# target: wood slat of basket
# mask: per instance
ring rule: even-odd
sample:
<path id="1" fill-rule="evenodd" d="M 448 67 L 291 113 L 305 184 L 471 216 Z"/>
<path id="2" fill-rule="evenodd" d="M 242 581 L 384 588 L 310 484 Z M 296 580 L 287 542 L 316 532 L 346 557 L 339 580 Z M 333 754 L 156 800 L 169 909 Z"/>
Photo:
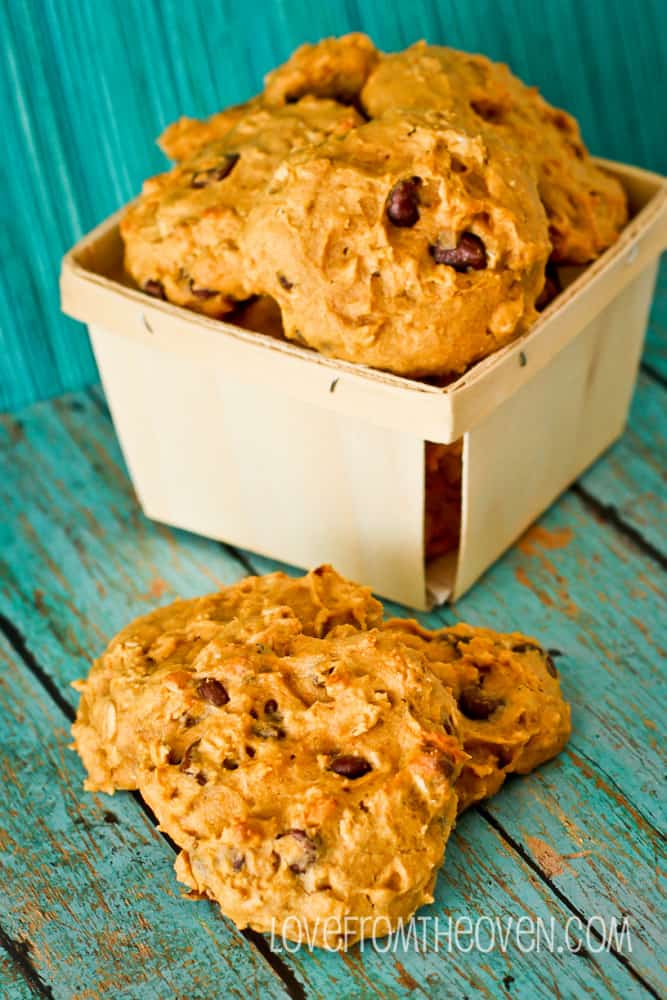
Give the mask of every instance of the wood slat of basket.
<path id="1" fill-rule="evenodd" d="M 662 263 L 658 271 L 658 276 L 647 336 L 643 361 L 647 368 L 664 381 L 667 381 L 667 255 L 663 255 Z"/>
<path id="2" fill-rule="evenodd" d="M 0 635 L 0 765 L 3 777 L 3 807 L 0 828 L 2 887 L 0 925 L 30 960 L 41 979 L 58 997 L 109 996 L 152 1000 L 156 997 L 283 997 L 289 995 L 273 969 L 230 923 L 222 921 L 213 905 L 185 901 L 172 872 L 173 852 L 131 795 L 109 797 L 82 793 L 83 767 L 70 749 L 69 721 Z"/>
<path id="3" fill-rule="evenodd" d="M 167 600 L 177 592 L 197 592 L 213 585 L 207 563 L 221 580 L 239 575 L 240 567 L 219 546 L 150 525 L 135 509 L 131 491 L 124 475 L 110 426 L 85 396 L 36 407 L 22 414 L 22 430 L 10 418 L 5 421 L 8 438 L 16 441 L 7 489 L 20 492 L 22 503 L 16 510 L 18 536 L 7 552 L 10 559 L 8 570 L 19 578 L 17 599 L 11 608 L 15 620 L 29 636 L 30 648 L 41 656 L 59 684 L 85 671 L 88 657 L 100 649 L 105 638 L 133 614 L 158 602 L 158 592 L 166 585 L 162 600 Z M 497 859 L 506 857 L 511 871 L 518 860 L 505 847 L 498 853 L 497 835 L 480 819 L 465 819 L 464 833 L 471 823 L 480 824 L 473 837 L 481 868 L 491 868 L 501 884 L 511 878 Z M 354 966 L 353 958 L 291 958 L 300 976 L 319 989 L 323 982 L 315 968 L 328 975 L 328 962 L 339 976 L 342 962 Z M 451 907 L 452 893 L 470 894 L 469 877 L 461 886 L 452 888 L 452 874 L 455 870 L 460 832 L 452 843 L 439 893 L 440 906 Z M 26 551 L 38 599 L 34 607 L 30 588 L 21 583 Z M 484 897 L 490 912 L 500 913 L 507 904 L 504 892 Z M 592 816 L 602 817 L 609 811 L 610 795 L 602 789 Z M 424 959 L 408 954 L 401 959 L 403 969 L 424 970 Z M 610 531 L 597 526 L 603 537 L 599 544 L 606 550 Z M 540 886 L 546 906 L 554 902 L 546 886 Z M 644 905 L 645 897 L 639 893 L 633 903 L 639 911 Z M 437 963 L 431 974 L 440 983 L 443 971 Z M 379 971 L 373 979 L 389 988 Z M 49 517 L 52 523 L 49 534 L 42 530 Z M 634 864 L 642 870 L 645 863 L 640 856 Z M 529 780 L 536 788 L 542 777 L 538 776 Z M 469 859 L 460 865 L 462 879 Z M 520 876 L 528 881 L 530 868 Z"/>

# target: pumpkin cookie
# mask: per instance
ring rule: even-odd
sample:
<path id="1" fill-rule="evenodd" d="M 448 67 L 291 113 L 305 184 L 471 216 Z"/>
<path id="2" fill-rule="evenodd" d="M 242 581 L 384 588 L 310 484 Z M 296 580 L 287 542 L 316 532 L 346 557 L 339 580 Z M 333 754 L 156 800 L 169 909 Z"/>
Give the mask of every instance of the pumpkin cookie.
<path id="1" fill-rule="evenodd" d="M 191 158 L 205 145 L 223 139 L 239 121 L 251 112 L 260 108 L 262 104 L 261 97 L 256 97 L 247 102 L 227 108 L 203 120 L 183 116 L 167 127 L 158 139 L 158 145 L 169 158 L 177 162 Z"/>
<path id="2" fill-rule="evenodd" d="M 460 540 L 462 489 L 462 441 L 457 441 L 450 444 L 441 444 L 425 441 L 425 492 L 424 529 L 424 548 L 426 561 L 456 550 Z"/>
<path id="3" fill-rule="evenodd" d="M 285 335 L 329 355 L 414 377 L 458 372 L 512 340 L 535 319 L 535 302 L 544 285 L 544 267 L 550 251 L 546 222 L 531 168 L 490 129 L 467 130 L 458 119 L 437 112 L 389 114 L 286 157 L 249 214 L 244 241 L 251 290 L 272 296 L 281 306 Z"/>
<path id="4" fill-rule="evenodd" d="M 207 598 L 181 602 L 139 620 L 119 635 L 79 688 L 83 696 L 72 734 L 89 773 L 88 789 L 138 788 L 166 832 L 182 848 L 176 866 L 178 875 L 196 894 L 213 898 L 239 926 L 294 935 L 306 928 L 315 944 L 335 947 L 377 931 L 384 934 L 431 897 L 435 879 L 456 814 L 455 782 L 465 758 L 456 734 L 459 714 L 451 692 L 431 668 L 425 653 L 404 643 L 400 635 L 374 627 L 380 607 L 367 592 L 323 568 L 296 582 L 281 575 L 252 579 Z"/>
<path id="5" fill-rule="evenodd" d="M 323 98 L 332 98 L 343 103 L 354 103 L 369 74 L 379 59 L 379 53 L 369 38 L 361 33 L 352 33 L 338 38 L 327 38 L 315 44 L 307 44 L 298 48 L 286 63 L 269 73 L 265 79 L 264 99 L 268 105 L 279 106 L 296 100 L 305 95 L 312 95 Z"/>
<path id="6" fill-rule="evenodd" d="M 367 590 L 345 580 L 325 566 L 297 580 L 281 574 L 250 578 L 207 597 L 177 602 L 133 622 L 114 639 L 85 681 L 75 684 L 82 696 L 72 733 L 88 773 L 88 790 L 139 789 L 165 831 L 181 847 L 175 870 L 196 895 L 211 897 L 239 926 L 280 932 L 299 940 L 305 931 L 316 944 L 336 948 L 373 933 L 384 934 L 429 900 L 456 812 L 497 791 L 509 772 L 525 773 L 560 751 L 569 733 L 569 709 L 561 696 L 553 660 L 531 639 L 460 625 L 430 633 L 412 620 L 382 620 L 382 607 Z"/>
<path id="7" fill-rule="evenodd" d="M 398 108 L 415 109 L 437 108 L 470 117 L 470 128 L 491 128 L 507 140 L 513 141 L 536 164 L 540 194 L 547 213 L 554 261 L 582 265 L 598 256 L 615 241 L 627 219 L 627 204 L 625 194 L 619 182 L 594 163 L 585 148 L 575 118 L 549 105 L 534 87 L 527 87 L 503 65 L 483 57 L 420 42 L 402 52 L 384 56 L 369 77 L 362 92 L 361 101 L 368 114 L 378 116 Z"/>
<path id="8" fill-rule="evenodd" d="M 307 97 L 297 103 L 278 109 L 255 108 L 243 116 L 222 138 L 197 149 L 196 153 L 168 172 L 146 181 L 142 195 L 130 205 L 119 226 L 125 245 L 125 268 L 134 280 L 149 294 L 212 316 L 222 316 L 251 294 L 240 244 L 246 215 L 278 164 L 291 150 L 345 131 L 362 121 L 355 111 L 334 102 Z"/>
<path id="9" fill-rule="evenodd" d="M 435 631 L 426 630 L 413 620 L 392 619 L 386 622 L 382 628 L 401 635 L 401 640 L 426 655 L 435 674 L 452 691 L 461 713 L 457 730 L 468 757 L 456 785 L 460 811 L 496 793 L 510 773 L 525 774 L 559 753 L 567 741 L 571 730 L 569 705 L 563 700 L 553 656 L 534 640 L 518 633 L 503 634 L 462 624 Z"/>

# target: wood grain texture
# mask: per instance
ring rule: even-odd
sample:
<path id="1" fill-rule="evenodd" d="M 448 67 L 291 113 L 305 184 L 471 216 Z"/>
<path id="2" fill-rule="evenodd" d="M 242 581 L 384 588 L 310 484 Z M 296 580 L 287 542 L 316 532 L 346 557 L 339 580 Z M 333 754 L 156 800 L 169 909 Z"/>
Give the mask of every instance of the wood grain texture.
<path id="1" fill-rule="evenodd" d="M 665 419 L 667 408 L 667 388 L 642 372 L 638 380 L 626 434 L 578 481 L 583 490 L 637 532 L 662 555 L 667 557 L 667 423 Z"/>
<path id="2" fill-rule="evenodd" d="M 69 720 L 47 696 L 0 635 L 0 765 L 3 776 L 3 811 L 0 820 L 0 871 L 3 889 L 0 905 L 0 924 L 32 962 L 42 982 L 49 986 L 55 998 L 107 997 L 152 1000 L 159 996 L 185 996 L 207 1000 L 223 991 L 227 997 L 286 997 L 281 981 L 258 953 L 208 904 L 200 906 L 184 901 L 172 871 L 173 853 L 131 796 L 106 797 L 82 793 L 83 767 L 69 748 Z"/>
<path id="3" fill-rule="evenodd" d="M 165 125 L 182 114 L 206 115 L 259 90 L 263 76 L 301 43 L 352 30 L 368 31 L 380 47 L 392 51 L 423 37 L 507 61 L 527 82 L 538 85 L 548 99 L 576 113 L 592 152 L 666 172 L 667 144 L 659 96 L 665 80 L 664 33 L 667 17 L 660 0 L 586 0 L 535 5 L 531 0 L 414 0 L 409 5 L 368 0 L 315 5 L 304 0 L 266 0 L 253 4 L 224 2 L 160 0 L 6 0 L 0 7 L 3 58 L 0 62 L 0 119 L 5 151 L 2 174 L 7 210 L 0 226 L 0 411 L 85 385 L 97 379 L 85 329 L 60 315 L 57 288 L 59 259 L 72 242 L 139 191 L 142 180 L 166 165 L 153 141 Z"/>
<path id="4" fill-rule="evenodd" d="M 43 995 L 36 985 L 32 985 L 18 963 L 13 960 L 0 946 L 0 995 L 7 1000 L 32 1000 Z"/>
<path id="5" fill-rule="evenodd" d="M 511 996 L 545 996 L 565 980 L 572 995 L 643 996 L 642 979 L 659 992 L 666 984 L 654 957 L 660 941 L 661 901 L 653 886 L 659 847 L 655 829 L 664 820 L 656 796 L 660 776 L 656 726 L 660 725 L 659 667 L 661 579 L 654 560 L 608 522 L 595 520 L 582 500 L 570 494 L 459 604 L 454 613 L 475 622 L 532 632 L 567 655 L 560 661 L 565 691 L 575 707 L 575 735 L 565 755 L 530 778 L 515 781 L 481 813 L 464 818 L 451 842 L 432 913 L 502 916 L 527 912 L 554 918 L 560 935 L 572 915 L 629 916 L 633 935 L 632 974 L 613 954 L 591 958 L 551 955 L 462 955 L 406 950 L 390 958 L 367 951 L 344 957 L 326 954 L 281 956 L 311 995 L 328 995 L 333 984 L 347 996 L 406 996 L 419 988 L 442 995 L 503 995 L 503 976 L 512 974 Z M 139 512 L 98 390 L 34 407 L 2 421 L 0 500 L 8 514 L 0 528 L 0 611 L 15 623 L 61 698 L 74 702 L 67 681 L 84 673 L 109 636 L 133 615 L 180 594 L 200 593 L 240 576 L 250 564 L 262 572 L 274 566 L 247 553 L 236 559 L 219 545 L 148 523 Z M 644 403 L 655 387 L 647 384 L 633 412 L 630 434 L 643 435 Z M 453 615 L 441 612 L 426 619 L 433 623 Z"/>
<path id="6" fill-rule="evenodd" d="M 644 356 L 644 365 L 654 378 L 661 380 L 663 385 L 667 386 L 667 257 L 663 255 L 662 263 L 659 269 L 654 299 L 652 307 L 646 341 Z"/>

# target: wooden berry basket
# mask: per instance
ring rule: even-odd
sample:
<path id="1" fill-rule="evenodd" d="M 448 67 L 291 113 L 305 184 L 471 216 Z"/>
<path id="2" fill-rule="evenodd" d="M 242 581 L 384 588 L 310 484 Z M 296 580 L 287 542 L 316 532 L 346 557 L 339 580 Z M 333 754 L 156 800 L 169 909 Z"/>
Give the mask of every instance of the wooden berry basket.
<path id="1" fill-rule="evenodd" d="M 61 279 L 62 307 L 67 314 L 87 323 L 111 412 L 140 503 L 149 517 L 304 567 L 332 561 L 340 572 L 371 586 L 379 594 L 419 609 L 460 596 L 562 491 L 623 431 L 634 386 L 659 257 L 667 242 L 667 187 L 662 177 L 638 169 L 602 161 L 624 183 L 633 218 L 616 244 L 582 273 L 563 276 L 571 282 L 526 335 L 475 366 L 444 389 L 347 363 L 153 299 L 123 283 L 118 215 L 113 216 L 79 242 L 64 258 Z M 459 551 L 424 565 L 424 441 L 450 443 L 463 438 L 462 524 Z"/>

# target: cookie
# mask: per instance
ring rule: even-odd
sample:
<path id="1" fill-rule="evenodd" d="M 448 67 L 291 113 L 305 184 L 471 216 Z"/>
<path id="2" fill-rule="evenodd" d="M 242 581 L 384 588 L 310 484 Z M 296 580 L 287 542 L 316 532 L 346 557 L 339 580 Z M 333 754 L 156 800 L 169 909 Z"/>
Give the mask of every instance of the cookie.
<path id="1" fill-rule="evenodd" d="M 204 146 L 224 138 L 239 121 L 253 111 L 259 109 L 262 105 L 261 97 L 256 97 L 247 102 L 227 108 L 203 120 L 186 117 L 181 117 L 165 129 L 158 140 L 158 145 L 169 158 L 177 162 L 191 158 Z"/>
<path id="2" fill-rule="evenodd" d="M 550 251 L 545 217 L 531 168 L 491 130 L 467 131 L 458 120 L 438 112 L 390 114 L 287 156 L 249 214 L 243 240 L 252 291 L 272 296 L 281 306 L 285 336 L 328 355 L 414 377 L 459 372 L 509 342 L 530 325 L 536 315 L 534 305 L 544 283 L 544 267 Z"/>
<path id="3" fill-rule="evenodd" d="M 278 106 L 295 101 L 307 94 L 323 98 L 332 98 L 343 103 L 355 102 L 367 78 L 379 59 L 379 53 L 369 38 L 361 33 L 352 33 L 338 38 L 327 38 L 315 44 L 307 44 L 298 48 L 286 63 L 268 74 L 265 78 L 264 99 L 269 106 Z"/>
<path id="4" fill-rule="evenodd" d="M 462 440 L 448 445 L 425 442 L 425 498 L 424 521 L 424 545 L 425 559 L 429 560 L 446 554 L 455 550 L 459 543 L 461 522 L 462 488 Z"/>
<path id="5" fill-rule="evenodd" d="M 426 655 L 435 674 L 452 692 L 460 711 L 457 731 L 465 751 L 469 756 L 456 783 L 460 811 L 494 794 L 500 789 L 508 774 L 526 774 L 561 751 L 571 732 L 570 710 L 561 693 L 554 657 L 533 639 L 519 633 L 503 634 L 462 624 L 435 631 L 426 630 L 415 621 L 395 619 L 386 622 L 382 628 L 400 635 L 401 641 Z"/>
<path id="6" fill-rule="evenodd" d="M 278 109 L 256 108 L 243 115 L 223 137 L 200 148 L 175 168 L 146 182 L 141 196 L 130 205 L 119 225 L 125 248 L 125 267 L 129 275 L 149 294 L 218 318 L 254 293 L 248 284 L 245 263 L 240 246 L 245 219 L 257 195 L 288 151 L 345 131 L 362 121 L 355 111 L 334 102 L 307 97 L 297 103 Z"/>
<path id="7" fill-rule="evenodd" d="M 134 623 L 114 640 L 80 688 L 83 696 L 72 734 L 89 773 L 88 789 L 138 788 L 166 833 L 181 847 L 176 874 L 198 895 L 212 897 L 239 926 L 293 935 L 305 926 L 313 943 L 335 947 L 376 931 L 385 934 L 431 897 L 435 879 L 456 814 L 455 782 L 465 758 L 457 736 L 458 712 L 450 689 L 436 676 L 423 652 L 404 643 L 399 635 L 376 628 L 380 607 L 365 589 L 352 586 L 325 567 L 296 582 L 279 574 L 248 581 L 202 600 L 182 601 Z"/>
<path id="8" fill-rule="evenodd" d="M 383 935 L 430 899 L 456 813 L 498 790 L 509 772 L 524 773 L 558 752 L 569 735 L 569 710 L 561 695 L 552 658 L 531 639 L 460 625 L 431 633 L 411 620 L 382 620 L 382 607 L 366 589 L 343 579 L 326 566 L 295 580 L 280 573 L 247 579 L 208 597 L 177 602 L 133 622 L 113 640 L 86 680 L 75 684 L 82 696 L 72 733 L 88 773 L 87 790 L 138 789 L 167 833 L 180 848 L 175 871 L 195 896 L 211 897 L 241 927 L 275 931 L 298 940 L 305 929 L 313 943 L 336 948 L 373 933 Z"/>
<path id="9" fill-rule="evenodd" d="M 621 184 L 593 162 L 584 145 L 575 118 L 549 105 L 534 87 L 525 86 L 504 64 L 495 63 L 484 57 L 419 42 L 403 52 L 384 56 L 370 75 L 361 93 L 361 102 L 367 113 L 374 117 L 399 108 L 452 110 L 470 119 L 470 127 L 489 127 L 507 140 L 514 142 L 536 164 L 540 194 L 547 213 L 554 262 L 585 264 L 598 256 L 615 241 L 627 219 L 627 201 Z"/>

